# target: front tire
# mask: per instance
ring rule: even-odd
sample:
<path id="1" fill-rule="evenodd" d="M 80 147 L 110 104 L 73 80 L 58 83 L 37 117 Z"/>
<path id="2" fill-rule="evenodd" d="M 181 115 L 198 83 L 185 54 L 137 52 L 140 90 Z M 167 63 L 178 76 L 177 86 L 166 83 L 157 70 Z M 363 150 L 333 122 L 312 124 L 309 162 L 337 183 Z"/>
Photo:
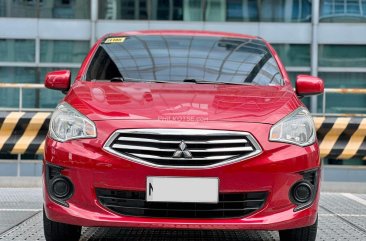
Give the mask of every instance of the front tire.
<path id="1" fill-rule="evenodd" d="M 317 230 L 318 224 L 318 217 L 316 221 L 313 225 L 306 227 L 300 228 L 287 230 L 283 230 L 279 231 L 280 239 L 280 241 L 315 241 L 316 239 Z"/>
<path id="2" fill-rule="evenodd" d="M 73 225 L 56 222 L 53 221 L 47 218 L 47 217 L 43 208 L 43 219 L 44 231 L 45 239 L 48 241 L 78 241 L 81 235 L 81 228 L 82 227 Z"/>

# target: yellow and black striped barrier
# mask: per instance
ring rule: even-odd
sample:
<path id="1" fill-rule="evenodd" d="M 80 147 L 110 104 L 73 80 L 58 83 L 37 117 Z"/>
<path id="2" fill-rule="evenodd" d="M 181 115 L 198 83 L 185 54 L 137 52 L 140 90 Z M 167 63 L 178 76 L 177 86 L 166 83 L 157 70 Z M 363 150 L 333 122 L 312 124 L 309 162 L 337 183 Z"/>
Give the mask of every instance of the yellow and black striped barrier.
<path id="1" fill-rule="evenodd" d="M 49 112 L 0 112 L 0 154 L 42 154 L 44 149 L 44 141 L 47 134 L 51 113 Z"/>
<path id="2" fill-rule="evenodd" d="M 366 118 L 358 117 L 315 117 L 314 120 L 316 127 L 320 147 L 321 158 L 344 159 L 348 159 L 355 158 L 366 159 Z M 0 154 L 42 154 L 44 149 L 44 140 L 47 134 L 51 113 L 49 112 L 0 112 Z"/>
<path id="3" fill-rule="evenodd" d="M 366 132 L 366 118 L 358 117 L 315 117 L 314 120 L 316 126 L 317 132 L 320 148 L 320 154 L 322 158 L 341 159 L 345 160 L 355 158 L 366 159 L 366 138 L 365 140 Z"/>

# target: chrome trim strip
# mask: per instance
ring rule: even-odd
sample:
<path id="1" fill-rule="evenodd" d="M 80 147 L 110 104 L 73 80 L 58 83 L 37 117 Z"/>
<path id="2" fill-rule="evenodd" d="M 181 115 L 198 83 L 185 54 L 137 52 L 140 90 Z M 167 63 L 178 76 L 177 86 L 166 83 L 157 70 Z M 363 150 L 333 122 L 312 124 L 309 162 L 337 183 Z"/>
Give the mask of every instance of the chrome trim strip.
<path id="1" fill-rule="evenodd" d="M 230 140 L 220 140 L 200 141 L 185 141 L 186 144 L 222 144 L 241 143 L 247 143 L 247 140 L 245 139 L 234 139 Z M 125 141 L 147 142 L 152 143 L 174 143 L 178 144 L 181 142 L 179 141 L 163 141 L 151 138 L 145 138 L 127 137 L 119 137 L 118 140 Z"/>
<path id="2" fill-rule="evenodd" d="M 152 155 L 146 154 L 142 154 L 134 153 L 133 155 L 137 156 L 141 158 L 157 159 L 168 160 L 177 160 L 177 161 L 181 160 L 185 160 L 185 158 L 174 158 L 164 157 Z M 193 158 L 189 159 L 192 160 L 198 160 L 196 161 L 203 160 L 218 160 L 231 158 L 234 156 L 232 155 L 227 155 L 225 156 L 213 156 L 209 157 Z"/>
<path id="3" fill-rule="evenodd" d="M 163 149 L 152 147 L 148 147 L 137 145 L 130 145 L 118 144 L 114 144 L 113 143 L 112 148 L 121 149 L 125 149 L 132 150 L 133 153 L 133 150 L 139 150 L 154 151 L 167 152 L 171 152 L 173 153 L 177 150 L 175 149 Z"/>
<path id="4" fill-rule="evenodd" d="M 241 143 L 247 143 L 247 140 L 243 139 L 231 139 L 229 140 L 222 140 L 202 141 L 184 141 L 185 143 L 190 144 L 227 144 L 234 143 L 232 144 Z M 129 137 L 123 136 L 118 138 L 119 141 L 133 141 L 140 142 L 158 143 L 156 142 L 163 143 L 174 143 L 178 144 L 181 142 L 179 141 L 163 141 L 151 138 L 145 138 Z"/>
<path id="5" fill-rule="evenodd" d="M 167 152 L 171 152 L 175 153 L 176 149 L 167 149 L 151 147 L 148 147 L 140 145 L 132 145 L 118 144 L 114 144 L 113 143 L 112 148 L 121 149 L 126 149 L 134 151 L 133 150 L 139 150 L 154 151 Z M 227 152 L 246 151 L 251 151 L 255 150 L 250 146 L 247 146 L 245 147 L 238 147 L 218 148 L 197 149 L 195 149 L 189 151 L 193 153 L 210 152 Z"/>
<path id="6" fill-rule="evenodd" d="M 175 144 L 174 143 L 178 144 L 181 142 L 179 141 L 162 141 L 155 139 L 149 138 L 145 138 L 129 137 L 119 137 L 118 140 L 123 141 L 132 141 L 141 142 L 158 143 L 171 143 Z"/>
<path id="7" fill-rule="evenodd" d="M 202 150 L 195 149 L 189 151 L 193 153 L 206 152 L 228 152 L 245 151 L 251 151 L 255 150 L 250 146 L 246 146 L 248 147 L 237 147 L 219 148 L 213 148 L 201 149 Z"/>
<path id="8" fill-rule="evenodd" d="M 103 147 L 104 150 L 114 155 L 136 163 L 141 164 L 148 166 L 157 168 L 180 169 L 200 169 L 213 168 L 234 163 L 236 162 L 243 161 L 252 157 L 257 156 L 262 153 L 262 149 L 258 143 L 255 139 L 250 133 L 246 132 L 234 131 L 218 130 L 196 129 L 121 129 L 116 131 L 108 138 Z M 209 165 L 201 166 L 182 166 L 160 165 L 145 161 L 137 157 L 133 157 L 128 155 L 122 154 L 114 150 L 110 146 L 113 142 L 121 133 L 145 134 L 158 135 L 168 135 L 203 136 L 215 136 L 219 135 L 224 136 L 239 136 L 237 137 L 245 136 L 255 148 L 255 150 L 247 155 L 243 155 L 239 157 L 232 159 Z M 188 141 L 185 143 L 189 143 Z"/>

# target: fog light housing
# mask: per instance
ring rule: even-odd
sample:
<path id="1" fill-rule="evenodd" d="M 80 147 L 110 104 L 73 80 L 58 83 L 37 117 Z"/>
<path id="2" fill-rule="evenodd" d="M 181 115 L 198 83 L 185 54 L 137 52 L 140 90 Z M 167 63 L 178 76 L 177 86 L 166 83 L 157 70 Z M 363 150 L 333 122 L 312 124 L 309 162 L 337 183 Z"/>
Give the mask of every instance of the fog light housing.
<path id="1" fill-rule="evenodd" d="M 70 179 L 61 173 L 64 168 L 62 167 L 50 164 L 46 164 L 45 173 L 47 190 L 50 198 L 51 199 L 55 202 L 63 206 L 67 207 L 69 206 L 67 202 L 66 201 L 70 199 L 72 196 L 74 191 L 74 187 Z"/>
<path id="2" fill-rule="evenodd" d="M 296 184 L 295 185 L 292 190 L 292 194 L 294 201 L 296 201 L 298 203 L 306 203 L 310 201 L 312 197 L 313 193 L 313 189 L 312 185 L 306 182 L 300 182 Z"/>
<path id="3" fill-rule="evenodd" d="M 297 206 L 293 209 L 295 213 L 296 212 L 304 209 L 312 205 L 315 200 L 317 196 L 321 168 L 316 168 L 318 169 L 313 169 L 305 171 L 299 172 L 299 173 L 303 178 L 299 180 L 295 183 L 293 185 L 289 190 L 289 198 L 292 203 Z"/>
<path id="4" fill-rule="evenodd" d="M 57 198 L 62 200 L 66 200 L 70 198 L 72 193 L 72 185 L 69 179 L 66 178 L 61 176 L 61 177 L 54 178 L 51 183 L 51 187 L 52 195 L 53 195 Z"/>

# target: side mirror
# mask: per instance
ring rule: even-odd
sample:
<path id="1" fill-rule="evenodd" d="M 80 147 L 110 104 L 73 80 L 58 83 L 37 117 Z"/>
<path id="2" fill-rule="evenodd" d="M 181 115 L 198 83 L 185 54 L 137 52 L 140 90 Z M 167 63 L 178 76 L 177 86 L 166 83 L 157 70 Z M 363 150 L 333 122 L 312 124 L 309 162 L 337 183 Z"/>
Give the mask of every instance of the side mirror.
<path id="1" fill-rule="evenodd" d="M 298 75 L 296 81 L 296 92 L 298 96 L 302 97 L 306 96 L 322 94 L 324 91 L 324 85 L 323 80 L 317 77 L 312 76 L 308 75 Z"/>
<path id="2" fill-rule="evenodd" d="M 48 72 L 45 78 L 44 84 L 46 88 L 57 90 L 61 90 L 62 92 L 66 92 L 70 89 L 71 79 L 71 72 L 68 70 L 60 70 L 58 71 Z"/>

